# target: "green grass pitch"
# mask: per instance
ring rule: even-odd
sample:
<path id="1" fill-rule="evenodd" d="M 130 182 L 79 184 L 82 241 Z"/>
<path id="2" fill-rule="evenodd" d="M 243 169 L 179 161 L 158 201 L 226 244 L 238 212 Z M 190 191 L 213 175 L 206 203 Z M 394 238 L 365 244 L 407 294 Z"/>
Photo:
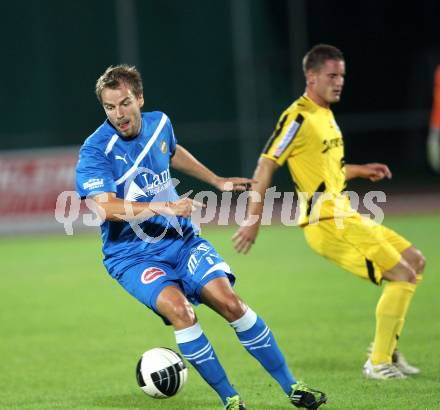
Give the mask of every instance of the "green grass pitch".
<path id="1" fill-rule="evenodd" d="M 189 410 L 222 408 L 216 395 L 190 367 L 188 384 L 178 396 L 166 400 L 152 400 L 137 388 L 134 374 L 136 362 L 143 351 L 156 346 L 176 347 L 172 331 L 108 277 L 101 263 L 99 235 L 76 235 L 1 239 L 0 244 L 1 267 L 0 318 L 0 409 L 170 409 Z M 439 238 L 440 216 L 388 217 L 385 222 L 415 243 L 427 257 L 425 279 L 415 295 L 399 347 L 412 362 L 422 368 L 422 374 L 403 381 L 378 382 L 364 379 L 361 373 L 366 348 L 373 337 L 375 304 L 380 294 L 380 289 L 345 272 L 315 254 L 307 247 L 300 229 L 280 226 L 262 227 L 257 243 L 248 256 L 237 255 L 230 240 L 235 228 L 204 228 L 203 236 L 212 241 L 237 274 L 236 289 L 245 301 L 266 320 L 272 329 L 296 377 L 326 392 L 330 400 L 322 409 L 440 409 L 440 365 Z M 202 326 L 218 354 L 230 378 L 251 410 L 292 409 L 280 389 L 239 344 L 226 322 L 200 305 L 196 310 Z"/>

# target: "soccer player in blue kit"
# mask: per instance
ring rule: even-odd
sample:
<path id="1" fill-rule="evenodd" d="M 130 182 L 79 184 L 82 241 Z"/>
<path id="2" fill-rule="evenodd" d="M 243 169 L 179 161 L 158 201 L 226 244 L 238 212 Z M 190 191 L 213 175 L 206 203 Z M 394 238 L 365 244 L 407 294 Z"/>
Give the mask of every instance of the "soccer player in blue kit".
<path id="1" fill-rule="evenodd" d="M 233 290 L 234 276 L 230 268 L 209 242 L 201 238 L 190 220 L 191 212 L 203 205 L 188 198 L 179 199 L 171 180 L 170 167 L 208 183 L 222 191 L 228 186 L 235 190 L 245 190 L 252 181 L 246 178 L 222 178 L 213 173 L 177 143 L 169 118 L 163 112 L 141 112 L 144 103 L 142 79 L 135 67 L 120 65 L 107 69 L 96 82 L 96 94 L 107 116 L 106 120 L 84 143 L 80 150 L 76 181 L 78 194 L 83 198 L 92 199 L 103 219 L 102 229 L 104 264 L 108 272 L 129 293 L 173 326 L 177 344 L 184 357 L 193 365 L 203 378 L 217 393 L 227 410 L 244 410 L 245 406 L 238 393 L 229 381 L 211 345 L 197 320 L 192 304 L 203 303 L 226 319 L 247 351 L 255 358 L 279 384 L 293 405 L 309 409 L 316 409 L 327 400 L 325 394 L 310 388 L 293 377 L 271 331 L 265 323 Z"/>

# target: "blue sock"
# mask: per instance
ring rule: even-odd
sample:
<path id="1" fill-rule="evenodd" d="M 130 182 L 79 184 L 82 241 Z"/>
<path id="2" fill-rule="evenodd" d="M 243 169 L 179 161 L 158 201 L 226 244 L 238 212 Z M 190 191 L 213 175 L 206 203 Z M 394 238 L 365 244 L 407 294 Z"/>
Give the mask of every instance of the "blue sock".
<path id="1" fill-rule="evenodd" d="M 287 366 L 286 360 L 278 347 L 274 337 L 271 331 L 259 316 L 249 308 L 248 308 L 245 314 L 239 319 L 230 324 L 235 330 L 240 341 L 247 351 L 259 361 L 262 365 L 280 385 L 288 396 L 291 392 L 291 387 L 296 381 Z"/>
<path id="2" fill-rule="evenodd" d="M 201 329 L 200 325 L 198 323 L 186 329 L 175 331 L 176 341 L 182 354 L 194 367 L 200 374 L 205 381 L 217 392 L 224 404 L 226 404 L 226 398 L 238 394 L 229 381 L 224 370 L 219 361 L 211 345 Z"/>

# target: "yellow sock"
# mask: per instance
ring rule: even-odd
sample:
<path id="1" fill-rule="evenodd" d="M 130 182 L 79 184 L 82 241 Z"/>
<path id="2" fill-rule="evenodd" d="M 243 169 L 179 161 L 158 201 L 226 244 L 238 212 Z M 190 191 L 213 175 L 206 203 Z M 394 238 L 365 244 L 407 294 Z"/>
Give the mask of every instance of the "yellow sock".
<path id="1" fill-rule="evenodd" d="M 416 285 L 408 282 L 388 282 L 385 287 L 376 309 L 376 331 L 371 358 L 372 364 L 391 363 L 391 356 L 396 344 L 396 338 L 400 333 L 403 327 L 404 322 L 411 300 L 415 291 Z"/>
<path id="2" fill-rule="evenodd" d="M 392 349 L 391 351 L 394 352 L 395 348 L 396 350 L 398 340 L 400 337 L 404 323 L 404 321 L 406 314 L 405 314 L 404 318 L 401 322 L 400 320 L 397 330 L 396 336 L 393 342 Z M 417 275 L 416 278 L 416 285 L 418 286 L 421 282 L 423 279 L 423 275 Z"/>

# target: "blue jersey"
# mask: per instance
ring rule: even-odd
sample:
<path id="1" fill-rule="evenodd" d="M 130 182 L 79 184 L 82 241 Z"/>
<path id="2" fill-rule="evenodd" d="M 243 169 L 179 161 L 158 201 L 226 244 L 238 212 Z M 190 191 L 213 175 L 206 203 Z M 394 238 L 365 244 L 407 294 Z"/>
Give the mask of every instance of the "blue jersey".
<path id="1" fill-rule="evenodd" d="M 114 192 L 118 198 L 130 201 L 145 202 L 157 201 L 164 202 L 179 199 L 170 174 L 170 161 L 175 150 L 177 142 L 169 118 L 162 112 L 142 113 L 141 132 L 133 139 L 124 139 L 107 120 L 86 140 L 80 150 L 76 173 L 76 188 L 80 197 L 84 198 L 105 192 Z M 175 258 L 181 247 L 197 233 L 189 219 L 180 217 L 165 217 L 158 215 L 149 218 L 143 222 L 105 221 L 101 226 L 103 242 L 104 263 L 111 276 L 118 277 L 127 268 L 136 264 L 137 258 L 144 260 L 149 256 L 153 259 L 158 256 L 163 260 Z"/>

